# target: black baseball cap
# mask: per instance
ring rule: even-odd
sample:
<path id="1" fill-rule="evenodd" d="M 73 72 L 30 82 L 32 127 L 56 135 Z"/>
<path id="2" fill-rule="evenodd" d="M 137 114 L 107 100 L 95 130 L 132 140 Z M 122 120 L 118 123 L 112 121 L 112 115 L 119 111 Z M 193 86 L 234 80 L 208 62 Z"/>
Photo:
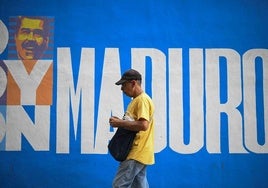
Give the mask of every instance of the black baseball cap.
<path id="1" fill-rule="evenodd" d="M 126 81 L 137 80 L 142 80 L 142 78 L 141 74 L 137 71 L 133 69 L 129 69 L 131 70 L 126 71 L 122 76 L 120 80 L 115 83 L 116 85 L 120 85 L 126 82 Z"/>

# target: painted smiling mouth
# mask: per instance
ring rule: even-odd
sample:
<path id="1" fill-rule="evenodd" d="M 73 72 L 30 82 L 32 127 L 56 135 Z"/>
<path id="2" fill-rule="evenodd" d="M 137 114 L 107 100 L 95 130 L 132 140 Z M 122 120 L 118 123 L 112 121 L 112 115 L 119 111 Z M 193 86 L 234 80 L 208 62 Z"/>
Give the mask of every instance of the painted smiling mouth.
<path id="1" fill-rule="evenodd" d="M 33 58 L 34 54 L 34 47 L 28 47 L 24 48 L 25 51 L 25 55 L 29 58 Z"/>
<path id="2" fill-rule="evenodd" d="M 34 51 L 34 47 L 25 47 L 24 49 L 27 51 Z"/>
<path id="3" fill-rule="evenodd" d="M 27 55 L 33 55 L 34 53 L 34 47 L 28 47 L 23 49 L 25 49 L 26 56 Z"/>

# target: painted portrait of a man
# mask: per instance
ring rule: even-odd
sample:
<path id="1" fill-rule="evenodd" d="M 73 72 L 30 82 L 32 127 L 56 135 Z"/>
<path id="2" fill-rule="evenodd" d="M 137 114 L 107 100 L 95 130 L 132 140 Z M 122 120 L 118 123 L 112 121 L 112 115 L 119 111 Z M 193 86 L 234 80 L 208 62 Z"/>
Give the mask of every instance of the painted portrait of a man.
<path id="1" fill-rule="evenodd" d="M 47 50 L 48 46 L 49 38 L 49 23 L 48 19 L 41 17 L 26 17 L 20 16 L 17 20 L 17 24 L 16 28 L 15 39 L 16 47 L 18 55 L 18 58 L 24 60 L 34 60 L 41 59 L 43 55 L 45 50 Z"/>
<path id="2" fill-rule="evenodd" d="M 52 105 L 52 96 L 53 74 L 53 32 L 54 26 L 53 28 L 54 19 L 50 17 L 36 16 L 18 16 L 10 18 L 10 22 L 9 33 L 10 37 L 9 46 L 9 53 L 8 51 L 9 60 L 16 60 L 11 63 L 18 63 L 18 69 L 22 64 L 21 73 L 26 71 L 26 73 L 19 75 L 13 71 L 9 68 L 7 74 L 7 98 L 6 105 Z M 40 72 L 41 75 L 41 69 L 39 70 L 37 64 L 43 63 L 42 60 L 46 60 L 49 65 L 43 74 L 39 84 L 35 91 L 34 90 L 35 95 L 32 95 L 33 90 L 29 95 L 25 89 L 18 83 L 23 79 L 32 79 L 32 82 L 34 82 L 34 72 Z M 11 68 L 10 62 L 6 65 Z M 34 96 L 35 98 L 29 99 L 30 96 Z M 22 75 L 26 75 L 23 78 Z M 22 91 L 24 90 L 24 94 Z"/>

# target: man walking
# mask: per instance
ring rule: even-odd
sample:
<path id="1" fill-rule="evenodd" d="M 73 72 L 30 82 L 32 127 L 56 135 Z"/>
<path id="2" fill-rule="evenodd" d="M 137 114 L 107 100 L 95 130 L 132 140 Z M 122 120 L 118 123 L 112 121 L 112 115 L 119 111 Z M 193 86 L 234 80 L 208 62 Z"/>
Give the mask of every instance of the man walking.
<path id="1" fill-rule="evenodd" d="M 133 69 L 130 69 L 123 74 L 121 78 L 115 85 L 121 85 L 122 92 L 133 99 L 129 104 L 125 113 L 123 119 L 116 117 L 111 117 L 109 122 L 112 127 L 118 127 L 138 132 L 134 140 L 133 145 L 129 154 L 126 160 L 120 163 L 118 170 L 113 182 L 113 187 L 116 188 L 130 187 L 137 188 L 145 188 L 149 187 L 146 175 L 146 166 L 154 164 L 154 117 L 153 119 L 154 111 L 154 105 L 151 98 L 143 91 L 141 86 L 142 78 L 141 74 L 137 71 Z"/>

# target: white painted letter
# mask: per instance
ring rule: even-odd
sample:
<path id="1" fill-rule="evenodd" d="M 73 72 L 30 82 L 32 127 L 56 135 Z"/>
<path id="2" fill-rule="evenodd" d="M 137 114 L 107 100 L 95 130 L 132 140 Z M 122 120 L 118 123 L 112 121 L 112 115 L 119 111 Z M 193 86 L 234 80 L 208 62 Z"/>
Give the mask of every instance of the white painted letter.
<path id="1" fill-rule="evenodd" d="M 123 107 L 123 98 L 122 94 L 121 87 L 115 85 L 115 82 L 119 80 L 121 76 L 120 71 L 120 65 L 119 50 L 116 48 L 106 48 L 105 51 L 102 80 L 101 84 L 100 97 L 98 111 L 98 121 L 97 126 L 95 148 L 97 153 L 107 153 L 107 146 L 109 141 L 114 133 L 110 131 L 109 119 L 112 114 L 119 117 L 123 117 L 124 110 Z"/>
<path id="2" fill-rule="evenodd" d="M 95 57 L 94 52 L 96 51 L 92 48 L 82 48 L 81 59 L 76 89 L 75 88 L 73 79 L 71 57 L 69 48 L 58 48 L 58 63 L 57 86 L 58 84 L 57 93 L 57 142 L 56 147 L 57 153 L 69 153 L 69 144 L 70 124 L 69 120 L 70 110 L 70 102 L 71 102 L 73 118 L 74 133 L 76 138 L 78 122 L 79 110 L 80 102 L 81 100 L 81 153 L 86 153 L 93 152 L 94 148 L 94 65 Z"/>
<path id="3" fill-rule="evenodd" d="M 268 104 L 268 49 L 254 49 L 246 52 L 243 56 L 243 79 L 244 91 L 243 89 L 244 97 L 244 112 L 245 142 L 246 148 L 253 152 L 258 153 L 268 153 L 268 112 L 267 108 Z M 262 76 L 263 80 L 263 84 L 258 86 L 263 88 L 263 104 L 256 104 L 257 99 L 256 98 L 256 89 L 257 85 L 256 75 L 257 73 L 255 67 L 255 59 L 259 56 L 262 60 L 262 69 L 263 71 Z M 257 112 L 256 114 L 257 105 L 264 105 L 261 107 L 265 110 L 261 114 L 264 124 L 258 126 L 264 126 L 264 131 L 265 143 L 262 145 L 258 143 L 257 136 Z"/>
<path id="4" fill-rule="evenodd" d="M 166 86 L 166 56 L 160 50 L 151 48 L 145 49 L 147 48 L 132 48 L 131 55 L 132 53 L 132 68 L 139 70 L 143 77 L 144 82 L 143 83 L 143 87 L 146 88 L 145 86 L 150 83 L 145 83 L 146 77 L 146 72 L 151 71 L 146 69 L 146 57 L 151 57 L 152 67 L 152 81 L 152 99 L 155 105 L 155 152 L 159 152 L 165 148 L 167 143 L 167 133 L 166 129 L 167 117 Z"/>
<path id="5" fill-rule="evenodd" d="M 179 153 L 189 154 L 194 153 L 201 149 L 203 145 L 204 141 L 204 123 L 203 100 L 204 95 L 203 93 L 204 89 L 203 84 L 203 49 L 190 49 L 189 68 L 190 66 L 190 109 L 189 144 L 184 144 L 184 123 L 183 118 L 184 116 L 183 107 L 185 104 L 183 101 L 183 93 L 187 95 L 187 92 L 183 92 L 183 82 L 182 78 L 185 78 L 182 67 L 182 49 L 170 49 L 169 52 L 169 105 L 170 109 L 169 120 L 169 125 L 170 147 L 175 151 Z"/>
<path id="6" fill-rule="evenodd" d="M 41 81 L 48 69 L 52 63 L 52 61 L 50 60 L 38 60 L 35 65 L 29 76 L 26 70 L 22 61 L 20 60 L 4 60 L 5 63 L 12 75 L 19 87 L 21 92 L 21 104 L 24 105 L 35 105 L 36 103 L 36 91 Z"/>
<path id="7" fill-rule="evenodd" d="M 34 121 L 31 119 L 22 106 L 17 106 L 13 105 L 11 106 L 7 106 L 6 123 L 6 151 L 17 151 L 21 150 L 21 135 L 22 133 L 32 146 L 34 150 L 43 151 L 48 151 L 49 149 L 50 122 L 50 106 L 44 106 L 46 105 L 38 106 L 34 106 Z"/>
<path id="8" fill-rule="evenodd" d="M 8 31 L 7 28 L 4 23 L 0 20 L 0 40 L 1 38 L 0 43 L 0 54 L 4 51 L 7 45 L 9 39 L 8 35 Z"/>
<path id="9" fill-rule="evenodd" d="M 1 67 L 0 65 L 0 81 L 1 79 L 0 86 L 0 97 L 3 95 L 6 90 L 7 84 L 7 76 L 5 72 Z"/>
<path id="10" fill-rule="evenodd" d="M 230 49 L 207 49 L 206 52 L 206 115 L 206 139 L 207 149 L 209 153 L 221 153 L 220 142 L 221 126 L 228 126 L 229 146 L 229 152 L 232 153 L 248 153 L 243 146 L 242 123 L 242 119 L 241 114 L 237 108 L 240 104 L 242 99 L 241 84 L 241 71 L 240 58 L 239 54 L 235 51 Z M 221 92 L 220 73 L 221 72 L 219 64 L 220 63 L 219 58 L 222 57 L 226 58 L 227 76 L 227 99 L 226 103 L 221 104 L 220 97 Z M 228 117 L 228 121 L 226 125 L 221 125 L 220 122 L 221 113 L 225 113 Z"/>

